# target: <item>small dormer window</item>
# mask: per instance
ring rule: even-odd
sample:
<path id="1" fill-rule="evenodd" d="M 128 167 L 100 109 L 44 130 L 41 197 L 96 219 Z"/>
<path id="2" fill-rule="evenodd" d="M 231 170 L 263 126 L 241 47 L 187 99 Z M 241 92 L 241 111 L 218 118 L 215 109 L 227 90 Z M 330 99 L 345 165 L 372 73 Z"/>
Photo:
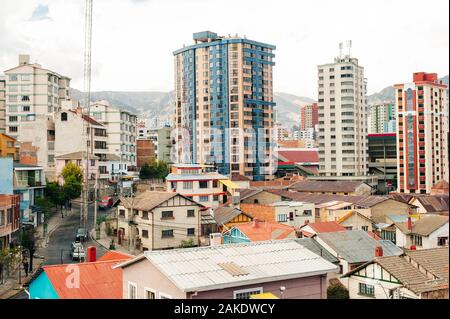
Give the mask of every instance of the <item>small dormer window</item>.
<path id="1" fill-rule="evenodd" d="M 67 114 L 68 113 L 65 112 L 61 113 L 61 121 L 67 121 Z"/>

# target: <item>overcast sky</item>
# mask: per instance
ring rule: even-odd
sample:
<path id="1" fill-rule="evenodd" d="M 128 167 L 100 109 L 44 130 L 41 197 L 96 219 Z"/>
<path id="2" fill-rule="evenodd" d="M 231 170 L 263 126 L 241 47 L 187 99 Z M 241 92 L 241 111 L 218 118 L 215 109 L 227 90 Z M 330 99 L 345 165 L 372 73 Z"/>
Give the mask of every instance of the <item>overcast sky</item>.
<path id="1" fill-rule="evenodd" d="M 93 33 L 93 67 L 92 90 L 149 91 L 168 91 L 173 89 L 173 50 L 193 43 L 192 32 L 210 30 L 221 35 L 235 34 L 277 46 L 274 73 L 274 90 L 317 99 L 317 65 L 331 62 L 338 53 L 338 43 L 349 39 L 353 41 L 352 53 L 365 68 L 369 93 L 374 93 L 391 84 L 410 81 L 414 71 L 437 72 L 440 77 L 449 73 L 449 0 L 443 0 L 295 0 L 163 0 L 94 0 Z M 84 21 L 84 0 L 0 0 L 0 69 L 4 70 L 17 65 L 17 55 L 21 53 L 30 54 L 32 61 L 72 78 L 72 87 L 83 89 Z"/>

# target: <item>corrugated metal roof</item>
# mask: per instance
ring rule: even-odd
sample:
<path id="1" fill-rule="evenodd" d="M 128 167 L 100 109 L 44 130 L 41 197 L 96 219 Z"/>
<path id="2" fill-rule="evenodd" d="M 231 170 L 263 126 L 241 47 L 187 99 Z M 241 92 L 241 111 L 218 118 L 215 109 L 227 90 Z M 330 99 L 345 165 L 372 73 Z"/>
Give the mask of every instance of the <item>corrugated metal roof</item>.
<path id="1" fill-rule="evenodd" d="M 144 253 L 145 257 L 176 285 L 184 291 L 196 291 L 216 289 L 254 283 L 269 282 L 276 278 L 296 278 L 318 274 L 323 274 L 337 270 L 337 267 L 294 240 L 282 240 L 278 241 L 268 241 L 251 243 L 231 244 L 216 246 L 158 251 L 149 251 Z M 232 262 L 239 267 L 244 267 L 248 274 L 244 275 L 233 276 L 218 264 Z"/>
<path id="2" fill-rule="evenodd" d="M 386 240 L 376 240 L 364 231 L 360 230 L 350 230 L 352 231 L 320 233 L 316 235 L 336 252 L 343 259 L 350 263 L 358 263 L 370 261 L 375 257 L 375 248 L 379 246 L 383 247 L 383 256 L 397 256 L 403 253 L 402 249 L 398 247 L 390 241 Z"/>
<path id="3" fill-rule="evenodd" d="M 216 173 L 193 174 L 178 174 L 170 173 L 166 178 L 167 181 L 180 181 L 201 180 L 226 180 L 227 178 L 226 176 Z"/>

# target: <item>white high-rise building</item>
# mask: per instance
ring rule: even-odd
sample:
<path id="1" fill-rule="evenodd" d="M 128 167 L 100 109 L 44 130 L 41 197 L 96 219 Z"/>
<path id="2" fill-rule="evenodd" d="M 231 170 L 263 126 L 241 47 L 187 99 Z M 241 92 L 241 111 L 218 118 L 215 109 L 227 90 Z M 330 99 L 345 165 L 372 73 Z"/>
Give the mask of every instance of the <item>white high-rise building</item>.
<path id="1" fill-rule="evenodd" d="M 318 139 L 319 143 L 320 173 L 324 176 L 366 176 L 368 162 L 367 155 L 368 143 L 366 87 L 367 81 L 364 77 L 364 68 L 360 66 L 357 59 L 352 57 L 348 54 L 342 54 L 332 63 L 318 66 L 318 104 L 319 110 Z"/>
<path id="2" fill-rule="evenodd" d="M 44 68 L 40 65 L 36 63 L 30 64 L 30 55 L 19 55 L 19 65 L 4 72 L 6 76 L 6 134 L 15 138 L 20 142 L 31 142 L 33 146 L 38 148 L 37 157 L 38 165 L 44 167 L 47 176 L 52 176 L 54 171 L 55 164 L 54 157 L 54 143 L 55 137 L 53 116 L 61 107 L 62 102 L 70 99 L 70 78 L 61 75 L 53 71 Z"/>
<path id="3" fill-rule="evenodd" d="M 368 134 L 385 133 L 395 133 L 395 128 L 396 110 L 393 103 L 377 103 L 369 106 L 368 126 L 369 130 Z"/>
<path id="4" fill-rule="evenodd" d="M 98 101 L 91 104 L 90 111 L 90 115 L 97 121 L 106 126 L 108 139 L 107 138 L 108 154 L 114 154 L 120 157 L 122 163 L 128 166 L 136 166 L 136 149 L 137 127 L 137 116 L 127 111 L 114 106 L 110 105 L 108 101 Z"/>

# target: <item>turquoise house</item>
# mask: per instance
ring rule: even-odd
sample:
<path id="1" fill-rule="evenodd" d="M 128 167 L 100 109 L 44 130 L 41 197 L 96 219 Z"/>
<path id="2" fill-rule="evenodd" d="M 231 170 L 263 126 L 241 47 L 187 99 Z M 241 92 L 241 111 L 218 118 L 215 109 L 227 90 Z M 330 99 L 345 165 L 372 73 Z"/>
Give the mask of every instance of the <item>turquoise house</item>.
<path id="1" fill-rule="evenodd" d="M 224 244 L 235 243 L 244 243 L 251 242 L 251 240 L 243 233 L 238 229 L 234 227 L 229 231 L 227 232 L 223 235 L 223 240 Z"/>
<path id="2" fill-rule="evenodd" d="M 29 288 L 30 299 L 60 299 L 50 280 L 44 270 L 34 280 L 30 283 Z"/>

